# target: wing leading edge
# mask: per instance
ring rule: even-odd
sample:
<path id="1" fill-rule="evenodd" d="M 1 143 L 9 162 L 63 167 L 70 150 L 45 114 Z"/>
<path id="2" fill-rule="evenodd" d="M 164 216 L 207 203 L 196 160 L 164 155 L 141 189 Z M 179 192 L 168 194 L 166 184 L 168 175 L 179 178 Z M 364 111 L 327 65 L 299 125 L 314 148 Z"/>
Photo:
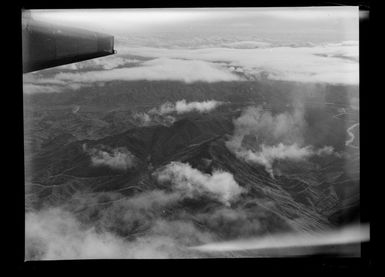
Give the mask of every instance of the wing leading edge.
<path id="1" fill-rule="evenodd" d="M 114 37 L 110 35 L 91 31 L 68 27 L 55 25 L 50 24 L 33 20 L 33 19 L 23 17 L 22 27 L 23 73 L 25 73 L 52 67 L 86 60 L 109 55 L 116 53 L 114 49 Z"/>

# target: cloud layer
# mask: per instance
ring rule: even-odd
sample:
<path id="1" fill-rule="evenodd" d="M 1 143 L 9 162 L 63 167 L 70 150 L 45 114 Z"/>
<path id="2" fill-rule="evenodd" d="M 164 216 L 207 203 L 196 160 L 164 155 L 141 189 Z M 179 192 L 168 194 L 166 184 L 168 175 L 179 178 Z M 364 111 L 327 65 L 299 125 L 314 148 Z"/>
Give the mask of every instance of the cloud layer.
<path id="1" fill-rule="evenodd" d="M 100 71 L 91 71 L 79 73 L 59 73 L 54 78 L 62 81 L 82 83 L 97 82 L 120 81 L 147 80 L 174 80 L 189 83 L 201 81 L 206 82 L 231 81 L 235 81 L 240 79 L 238 76 L 230 72 L 218 65 L 212 63 L 199 60 L 188 60 L 164 58 L 158 58 L 143 62 L 137 67 L 122 68 Z"/>
<path id="2" fill-rule="evenodd" d="M 241 67 L 247 76 L 257 78 L 261 72 L 268 72 L 269 78 L 274 79 L 303 82 L 347 84 L 358 84 L 359 80 L 358 55 L 358 41 L 348 42 L 322 44 L 310 46 L 291 47 L 285 46 L 256 48 L 252 49 L 216 48 L 190 49 L 175 49 L 140 47 L 142 48 L 127 48 L 121 51 L 133 55 L 137 55 L 150 58 L 159 58 L 198 60 L 214 63 L 221 62 L 227 63 L 230 66 Z"/>
<path id="3" fill-rule="evenodd" d="M 96 85 L 104 85 L 104 82 L 145 80 L 150 81 L 178 81 L 187 83 L 200 82 L 220 82 L 254 80 L 264 78 L 289 81 L 357 85 L 359 81 L 359 60 L 358 41 L 346 41 L 338 43 L 317 44 L 284 46 L 271 45 L 255 41 L 246 41 L 244 42 L 225 44 L 226 46 L 195 49 L 183 48 L 177 48 L 123 47 L 119 50 L 120 56 L 109 57 L 63 66 L 66 71 L 47 77 L 28 75 L 24 81 L 24 91 L 28 93 L 61 91 L 66 89 L 75 90 L 85 86 Z M 132 56 L 145 58 L 145 60 L 132 59 Z M 67 70 L 77 70 L 80 72 L 72 72 Z"/>
<path id="4" fill-rule="evenodd" d="M 123 66 L 123 65 L 134 64 L 141 62 L 140 60 L 122 57 L 116 56 L 107 56 L 109 57 L 105 57 L 93 59 L 75 63 L 64 65 L 56 68 L 56 69 L 61 70 L 77 70 L 75 71 L 82 70 L 108 70 Z"/>

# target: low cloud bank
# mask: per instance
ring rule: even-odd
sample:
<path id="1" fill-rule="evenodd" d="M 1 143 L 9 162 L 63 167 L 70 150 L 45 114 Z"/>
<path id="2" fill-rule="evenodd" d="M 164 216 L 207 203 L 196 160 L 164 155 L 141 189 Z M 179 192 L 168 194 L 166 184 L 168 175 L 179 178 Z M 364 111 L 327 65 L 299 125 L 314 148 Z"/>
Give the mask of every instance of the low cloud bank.
<path id="1" fill-rule="evenodd" d="M 286 46 L 270 47 L 268 43 L 247 41 L 237 43 L 235 42 L 228 46 L 233 48 L 222 47 L 193 49 L 183 48 L 172 49 L 168 48 L 133 47 L 122 48 L 122 52 L 130 55 L 142 57 L 149 60 L 132 60 L 121 57 L 107 57 L 86 62 L 78 63 L 62 67 L 68 72 L 62 72 L 49 77 L 41 77 L 30 80 L 26 77 L 24 83 L 26 93 L 45 92 L 51 92 L 68 89 L 73 90 L 92 84 L 102 85 L 106 82 L 117 81 L 134 81 L 138 80 L 157 81 L 178 81 L 187 83 L 200 82 L 226 82 L 252 80 L 268 78 L 269 79 L 301 82 L 357 85 L 359 81 L 359 57 L 358 44 L 354 42 L 347 42 L 323 44 L 309 46 L 291 47 Z M 30 85 L 55 85 L 55 87 L 49 88 L 42 86 L 38 88 Z M 132 64 L 128 67 L 123 67 L 127 64 Z M 70 72 L 76 70 L 81 72 Z"/>
<path id="2" fill-rule="evenodd" d="M 97 148 L 93 148 L 89 149 L 85 146 L 85 151 L 90 155 L 91 161 L 93 166 L 106 166 L 112 169 L 122 170 L 126 170 L 134 167 L 136 163 L 136 157 L 129 151 L 124 147 L 109 149 L 105 147 L 101 149 Z"/>
<path id="3" fill-rule="evenodd" d="M 61 66 L 56 69 L 73 70 L 96 70 L 94 69 L 103 70 L 108 70 L 116 68 L 124 65 L 140 63 L 141 62 L 140 60 L 122 57 L 114 56 L 107 56 L 109 57 L 105 57 L 88 60 Z"/>
<path id="4" fill-rule="evenodd" d="M 34 75 L 30 75 L 25 77 L 23 81 L 23 93 L 27 94 L 46 93 L 57 93 L 62 92 L 66 90 L 77 90 L 83 87 L 88 87 L 92 85 L 90 84 L 70 83 L 70 82 L 54 79 L 56 78 L 42 78 Z"/>
<path id="5" fill-rule="evenodd" d="M 309 145 L 305 145 L 303 135 L 303 131 L 306 126 L 306 122 L 304 119 L 304 112 L 302 106 L 297 106 L 291 113 L 287 112 L 274 115 L 269 111 L 263 110 L 262 106 L 246 108 L 243 112 L 240 117 L 234 120 L 234 132 L 232 136 L 226 143 L 227 148 L 235 154 L 239 158 L 244 160 L 249 163 L 254 163 L 263 165 L 268 173 L 273 177 L 273 165 L 275 160 L 292 160 L 296 161 L 303 160 L 315 155 L 328 155 L 335 154 L 333 147 L 327 146 L 319 149 L 315 149 Z"/>
<path id="6" fill-rule="evenodd" d="M 181 191 L 190 198 L 197 194 L 199 195 L 209 193 L 211 194 L 220 201 L 229 206 L 230 202 L 237 199 L 239 195 L 245 191 L 234 179 L 233 175 L 230 173 L 218 170 L 213 172 L 211 175 L 203 173 L 197 169 L 192 168 L 189 164 L 178 162 L 171 162 L 162 170 L 156 173 L 158 181 L 163 182 L 170 181 L 176 189 Z"/>
<path id="7" fill-rule="evenodd" d="M 105 82 L 120 81 L 135 81 L 139 80 L 150 81 L 178 81 L 187 83 L 200 82 L 219 82 L 238 81 L 243 79 L 228 70 L 222 65 L 197 59 L 192 60 L 184 59 L 157 58 L 138 63 L 136 66 L 126 67 L 119 67 L 124 64 L 114 62 L 109 66 L 103 63 L 97 67 L 84 66 L 84 71 L 76 72 L 61 72 L 50 77 L 45 77 L 29 75 L 24 79 L 24 91 L 27 93 L 52 92 L 68 90 L 76 90 L 82 87 L 93 85 L 97 85 L 104 86 Z M 65 69 L 74 71 L 78 68 L 83 69 L 83 65 L 72 65 Z M 56 85 L 48 90 L 46 85 Z M 96 69 L 105 69 L 103 70 L 94 70 Z M 92 69 L 87 71 L 85 69 Z"/>
<path id="8" fill-rule="evenodd" d="M 189 251 L 187 247 L 212 241 L 216 238 L 213 233 L 197 228 L 192 220 L 184 213 L 175 213 L 172 217 L 168 217 L 167 213 L 184 198 L 180 191 L 167 192 L 155 189 L 151 191 L 140 192 L 128 197 L 116 192 L 101 192 L 91 194 L 76 192 L 69 201 L 60 206 L 47 208 L 42 210 L 27 212 L 25 233 L 26 243 L 26 260 L 79 259 L 152 259 L 197 257 L 196 253 Z"/>
<path id="9" fill-rule="evenodd" d="M 176 220 L 172 221 L 155 220 L 145 236 L 140 236 L 134 240 L 128 240 L 110 231 L 87 224 L 81 223 L 72 213 L 60 208 L 51 208 L 46 210 L 37 212 L 26 213 L 26 260 L 33 260 L 92 259 L 140 259 L 144 258 L 156 259 L 188 257 L 187 251 L 181 248 L 182 243 L 179 237 L 183 237 L 183 243 L 190 245 L 199 242 L 207 242 L 211 240 L 210 235 L 196 229 L 191 223 Z"/>
<path id="10" fill-rule="evenodd" d="M 24 85 L 23 83 L 23 92 L 27 94 L 42 93 L 51 93 L 60 92 L 64 89 L 63 88 L 59 86 L 47 85 L 41 85 L 29 83 L 25 83 Z"/>
<path id="11" fill-rule="evenodd" d="M 123 51 L 132 55 L 136 55 L 151 58 L 185 59 L 192 60 L 199 60 L 207 62 L 224 62 L 234 67 L 241 67 L 246 76 L 259 78 L 260 73 L 265 71 L 270 79 L 305 82 L 322 83 L 345 84 L 357 85 L 359 83 L 358 42 L 346 41 L 348 42 L 321 44 L 308 46 L 292 47 L 285 46 L 277 47 L 266 47 L 269 45 L 263 45 L 263 47 L 256 47 L 258 43 L 253 43 L 249 42 L 251 50 L 241 46 L 244 49 L 229 48 L 222 48 L 178 49 L 142 47 L 124 49 Z"/>
<path id="12" fill-rule="evenodd" d="M 163 80 L 180 81 L 188 83 L 196 82 L 200 81 L 205 82 L 234 81 L 240 80 L 240 77 L 228 71 L 221 66 L 213 63 L 199 60 L 189 60 L 162 58 L 158 58 L 143 62 L 139 66 L 124 68 L 117 68 L 109 70 L 99 71 L 90 71 L 75 73 L 69 72 L 56 74 L 53 78 L 61 81 L 81 83 L 119 81 L 148 80 L 148 81 L 157 80 Z"/>
<path id="13" fill-rule="evenodd" d="M 222 46 L 226 48 L 244 49 L 263 48 L 271 47 L 272 45 L 271 43 L 260 41 L 234 41 L 236 42 L 223 43 Z"/>

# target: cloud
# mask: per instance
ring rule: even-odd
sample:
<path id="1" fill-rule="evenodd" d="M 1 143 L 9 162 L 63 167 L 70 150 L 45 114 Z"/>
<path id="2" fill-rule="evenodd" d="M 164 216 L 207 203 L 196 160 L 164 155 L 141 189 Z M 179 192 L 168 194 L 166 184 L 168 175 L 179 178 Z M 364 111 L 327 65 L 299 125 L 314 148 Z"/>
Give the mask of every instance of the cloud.
<path id="1" fill-rule="evenodd" d="M 255 107 L 248 107 L 242 112 L 241 116 L 234 120 L 234 133 L 226 143 L 227 148 L 235 154 L 239 158 L 249 163 L 259 164 L 264 166 L 266 170 L 273 178 L 273 163 L 277 160 L 290 160 L 297 161 L 304 160 L 315 155 L 319 156 L 337 154 L 331 146 L 326 146 L 319 149 L 315 149 L 310 145 L 305 145 L 303 134 L 306 124 L 304 117 L 304 111 L 302 105 L 297 105 L 292 112 L 286 112 L 273 115 L 270 111 L 264 110 L 261 106 Z"/>
<path id="2" fill-rule="evenodd" d="M 96 82 L 119 81 L 146 80 L 167 80 L 180 81 L 188 83 L 203 81 L 201 82 L 237 81 L 241 78 L 233 74 L 220 66 L 213 63 L 197 60 L 189 60 L 162 58 L 142 62 L 140 66 L 125 68 L 120 68 L 103 71 L 90 71 L 78 73 L 73 73 L 69 72 L 55 74 L 54 79 L 67 82 L 83 83 Z"/>
<path id="3" fill-rule="evenodd" d="M 136 64 L 141 62 L 140 60 L 136 59 L 122 57 L 116 56 L 107 56 L 109 57 L 105 57 L 93 59 L 75 63 L 65 65 L 58 67 L 56 67 L 56 69 L 61 70 L 77 70 L 75 71 L 82 70 L 96 70 L 94 69 L 103 70 L 110 70 L 124 65 L 131 64 Z"/>
<path id="4" fill-rule="evenodd" d="M 122 170 L 126 170 L 134 167 L 136 163 L 136 157 L 129 151 L 124 147 L 109 149 L 108 148 L 104 149 L 93 148 L 89 149 L 86 148 L 87 153 L 90 155 L 92 164 L 94 166 L 106 166 L 112 169 Z"/>
<path id="5" fill-rule="evenodd" d="M 131 207 L 131 209 L 140 210 L 155 210 L 164 207 L 168 205 L 172 205 L 181 200 L 180 194 L 173 192 L 165 192 L 161 190 L 153 190 L 138 194 L 133 197 L 128 199 L 124 204 L 127 207 Z"/>
<path id="6" fill-rule="evenodd" d="M 213 241 L 212 235 L 207 232 L 197 229 L 192 221 L 162 218 L 164 211 L 181 200 L 179 193 L 174 192 L 170 193 L 158 190 L 155 190 L 136 194 L 130 197 L 125 197 L 118 193 L 98 193 L 93 195 L 77 193 L 62 206 L 45 208 L 45 209 L 26 213 L 25 237 L 26 260 L 97 259 L 131 259 L 144 258 L 148 259 L 179 258 L 197 256 L 196 253 L 189 251 L 186 247 Z"/>
<path id="7" fill-rule="evenodd" d="M 286 145 L 282 143 L 277 144 L 279 145 L 267 146 L 262 144 L 259 151 L 254 151 L 250 150 L 242 149 L 236 152 L 237 157 L 241 158 L 247 162 L 259 164 L 265 166 L 266 171 L 270 173 L 273 177 L 273 162 L 276 160 L 288 160 L 299 161 L 304 160 L 312 156 L 317 155 L 330 155 L 334 153 L 334 149 L 330 146 L 326 146 L 318 150 L 314 150 L 311 146 L 307 146 L 301 147 L 295 143 L 290 145 Z"/>
<path id="8" fill-rule="evenodd" d="M 209 193 L 222 202 L 227 205 L 232 201 L 237 199 L 239 195 L 245 191 L 245 189 L 239 186 L 232 174 L 224 171 L 216 170 L 210 175 L 193 168 L 189 164 L 178 162 L 172 162 L 156 173 L 157 181 L 164 182 L 171 182 L 177 190 L 181 191 L 189 197 L 194 197 L 194 195 L 200 195 Z"/>
<path id="9" fill-rule="evenodd" d="M 200 113 L 204 113 L 209 112 L 215 109 L 219 106 L 223 104 L 224 103 L 219 101 L 213 100 L 209 100 L 200 102 L 196 101 L 191 102 L 187 102 L 183 99 L 184 100 L 176 101 L 174 105 L 174 103 L 167 102 L 163 104 L 157 109 L 152 109 L 148 112 L 151 114 L 158 114 L 163 115 L 176 112 L 178 114 L 188 113 L 191 112 L 195 111 Z"/>
<path id="10" fill-rule="evenodd" d="M 99 234 L 91 228 L 83 229 L 81 225 L 70 213 L 57 209 L 51 209 L 37 213 L 26 213 L 26 259 L 68 259 L 117 258 L 125 256 L 124 242 L 109 233 L 103 233 Z"/>
<path id="11" fill-rule="evenodd" d="M 26 212 L 25 239 L 25 260 L 97 259 L 139 259 L 190 258 L 210 257 L 205 251 L 218 241 L 231 240 L 238 238 L 253 238 L 264 234 L 272 228 L 277 228 L 277 222 L 280 218 L 274 213 L 276 203 L 268 199 L 258 199 L 253 195 L 245 195 L 249 201 L 239 203 L 234 207 L 219 205 L 197 207 L 193 209 L 177 209 L 186 198 L 209 194 L 220 199 L 234 201 L 239 194 L 239 188 L 231 175 L 215 171 L 211 174 L 205 174 L 182 163 L 174 162 L 159 171 L 162 175 L 155 175 L 173 184 L 163 190 L 156 188 L 151 190 L 138 184 L 133 194 L 125 195 L 119 192 L 102 192 L 78 191 L 69 199 L 57 206 Z M 279 228 L 286 230 L 290 227 L 283 218 Z M 214 257 L 228 257 L 228 255 L 219 251 Z M 249 205 L 255 201 L 256 205 Z"/>
<path id="12" fill-rule="evenodd" d="M 137 112 L 133 114 L 133 118 L 139 126 L 149 126 L 156 125 L 171 126 L 176 120 L 177 119 L 173 116 L 169 115 L 160 113 L 156 108 L 152 109 L 148 112 Z"/>
<path id="13" fill-rule="evenodd" d="M 41 85 L 29 83 L 24 83 L 23 86 L 23 92 L 27 94 L 42 93 L 49 93 L 60 92 L 64 89 L 62 87 L 58 86 L 45 85 Z"/>
<path id="14" fill-rule="evenodd" d="M 64 81 L 53 78 L 44 78 L 36 74 L 31 73 L 23 75 L 23 93 L 27 94 L 44 93 L 55 93 L 62 92 L 69 89 L 73 90 L 77 90 L 85 86 L 90 86 L 90 84 L 86 84 L 74 83 Z"/>
<path id="15" fill-rule="evenodd" d="M 134 48 L 134 47 L 122 49 L 124 53 L 151 58 L 185 59 L 192 60 L 199 60 L 209 62 L 224 62 L 234 67 L 242 67 L 244 72 L 249 76 L 258 78 L 260 72 L 268 72 L 271 79 L 305 82 L 319 83 L 348 84 L 358 84 L 359 80 L 359 67 L 358 60 L 359 52 L 358 44 L 351 41 L 338 43 L 320 44 L 312 46 L 290 47 L 285 46 L 248 49 L 220 48 L 184 49 L 174 49 L 142 47 Z M 350 59 L 343 59 L 344 56 Z"/>
<path id="16" fill-rule="evenodd" d="M 26 260 L 33 260 L 37 259 L 42 260 L 79 259 L 125 259 L 150 258 L 154 259 L 174 258 L 182 255 L 176 247 L 177 242 L 158 227 L 154 226 L 154 235 L 141 237 L 133 241 L 129 241 L 108 231 L 97 231 L 94 227 L 87 225 L 81 223 L 70 213 L 59 208 L 52 208 L 44 211 L 26 214 Z M 176 222 L 169 222 L 167 228 L 161 227 L 171 232 L 177 228 L 186 230 L 190 227 L 189 233 L 193 239 L 197 233 L 191 226 L 175 226 Z"/>
<path id="17" fill-rule="evenodd" d="M 135 234 L 139 232 L 148 230 L 153 224 L 156 219 L 161 218 L 165 209 L 171 208 L 183 199 L 179 192 L 171 191 L 172 192 L 155 189 L 148 191 L 142 191 L 141 186 L 135 186 L 136 190 L 133 190 L 134 194 L 130 196 L 125 196 L 118 192 L 101 192 L 92 194 L 88 194 L 80 192 L 74 194 L 71 199 L 62 205 L 62 208 L 78 215 L 79 220 L 85 223 L 89 223 L 96 227 L 115 232 L 121 236 L 127 236 Z"/>
<path id="18" fill-rule="evenodd" d="M 258 41 L 234 41 L 236 42 L 224 43 L 222 45 L 223 47 L 228 48 L 243 49 L 262 48 L 271 47 L 272 45 L 271 43 Z"/>
<path id="19" fill-rule="evenodd" d="M 178 114 L 183 113 L 185 113 L 193 111 L 197 111 L 202 113 L 211 111 L 221 105 L 222 105 L 222 102 L 212 100 L 200 102 L 195 101 L 193 102 L 186 103 L 185 99 L 180 101 L 175 102 L 175 109 Z"/>
<path id="20" fill-rule="evenodd" d="M 242 146 L 243 140 L 246 135 L 250 135 L 259 140 L 257 143 L 262 140 L 267 141 L 271 144 L 274 144 L 278 142 L 282 142 L 290 144 L 295 142 L 302 143 L 302 131 L 306 124 L 303 114 L 304 113 L 303 108 L 299 106 L 291 113 L 287 112 L 274 115 L 269 111 L 260 106 L 256 107 L 253 106 L 245 108 L 239 118 L 234 120 L 234 133 L 230 141 L 227 142 L 227 146 L 231 148 L 238 148 Z"/>
<path id="21" fill-rule="evenodd" d="M 198 60 L 159 58 L 149 60 L 139 63 L 135 66 L 115 68 L 128 62 L 119 62 L 121 58 L 108 63 L 104 62 L 96 62 L 90 61 L 85 65 L 81 63 L 64 66 L 62 68 L 75 71 L 81 69 L 86 71 L 74 72 L 61 72 L 49 77 L 36 76 L 32 74 L 27 75 L 24 79 L 24 92 L 29 93 L 48 92 L 52 92 L 68 90 L 76 90 L 82 87 L 97 85 L 103 86 L 105 82 L 120 81 L 134 81 L 138 80 L 157 81 L 178 81 L 187 83 L 200 82 L 222 82 L 243 80 L 242 78 L 232 72 L 222 65 L 210 62 Z M 87 71 L 85 69 L 93 69 Z"/>
<path id="22" fill-rule="evenodd" d="M 265 222 L 268 218 L 272 219 L 274 216 L 272 213 L 258 207 L 256 208 L 247 209 L 243 207 L 234 208 L 224 206 L 208 212 L 202 212 L 194 214 L 194 217 L 205 226 L 212 231 L 217 232 L 217 230 L 221 230 L 221 239 L 225 238 L 248 237 L 269 230 L 271 223 Z M 258 203 L 265 203 L 264 199 L 258 199 Z"/>
<path id="23" fill-rule="evenodd" d="M 176 101 L 175 103 L 167 102 L 161 105 L 157 108 L 153 108 L 146 112 L 135 112 L 133 115 L 133 119 L 141 126 L 150 126 L 156 124 L 160 124 L 165 126 L 169 126 L 173 124 L 176 120 L 176 118 L 170 114 L 174 113 L 178 114 L 182 114 L 192 112 L 206 113 L 211 111 L 215 109 L 224 103 L 220 101 L 212 100 L 204 101 L 200 102 L 196 101 L 192 102 L 187 102 L 183 99 L 184 100 Z"/>
<path id="24" fill-rule="evenodd" d="M 133 118 L 138 121 L 140 126 L 149 126 L 152 122 L 152 120 L 149 114 L 144 112 L 138 112 L 133 114 Z"/>
<path id="25" fill-rule="evenodd" d="M 122 47 L 119 51 L 124 55 L 142 57 L 149 60 L 139 62 L 135 59 L 133 66 L 123 67 L 131 60 L 121 57 L 106 57 L 97 61 L 91 61 L 67 66 L 67 69 L 92 69 L 87 71 L 75 72 L 61 72 L 50 77 L 25 78 L 24 84 L 35 85 L 55 85 L 54 89 L 42 89 L 46 92 L 68 89 L 74 90 L 84 86 L 96 85 L 102 85 L 106 82 L 115 81 L 133 81 L 137 80 L 160 81 L 178 81 L 187 83 L 200 82 L 219 82 L 253 80 L 266 78 L 277 80 L 317 83 L 346 84 L 355 85 L 359 84 L 359 46 L 357 41 L 343 41 L 339 43 L 317 44 L 294 44 L 294 46 L 276 46 L 244 49 L 250 46 L 260 44 L 260 42 L 252 43 L 250 41 L 239 45 L 224 47 L 192 49 L 182 48 Z"/>

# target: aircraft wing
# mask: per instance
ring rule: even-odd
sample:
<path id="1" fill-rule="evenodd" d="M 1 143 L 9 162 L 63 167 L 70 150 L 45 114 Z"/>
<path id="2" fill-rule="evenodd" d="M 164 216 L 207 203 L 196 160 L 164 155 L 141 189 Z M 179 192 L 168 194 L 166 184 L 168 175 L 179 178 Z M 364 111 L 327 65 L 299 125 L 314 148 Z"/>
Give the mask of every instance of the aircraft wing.
<path id="1" fill-rule="evenodd" d="M 36 21 L 30 18 L 23 18 L 22 27 L 23 73 L 25 73 L 52 67 L 86 60 L 109 55 L 116 53 L 114 49 L 114 37 L 106 34 L 69 27 L 54 25 L 42 22 Z"/>

